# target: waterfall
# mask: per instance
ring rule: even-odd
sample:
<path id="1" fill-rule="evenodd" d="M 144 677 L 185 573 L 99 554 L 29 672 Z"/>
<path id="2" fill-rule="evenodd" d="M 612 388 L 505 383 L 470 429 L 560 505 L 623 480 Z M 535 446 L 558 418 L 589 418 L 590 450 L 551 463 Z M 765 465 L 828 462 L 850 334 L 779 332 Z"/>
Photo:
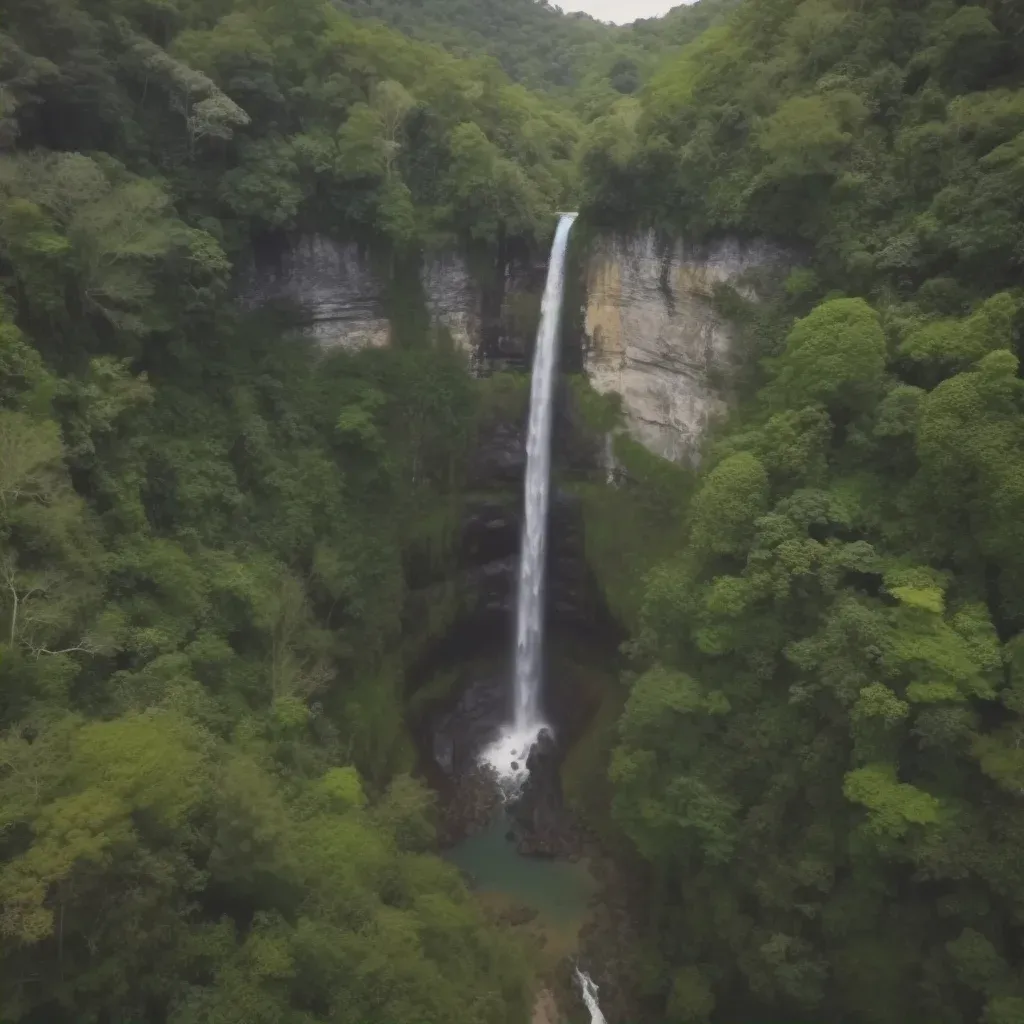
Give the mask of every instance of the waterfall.
<path id="1" fill-rule="evenodd" d="M 598 987 L 587 973 L 576 967 L 574 971 L 576 980 L 580 987 L 583 1000 L 591 1016 L 591 1024 L 608 1024 L 599 1006 L 597 997 Z"/>
<path id="2" fill-rule="evenodd" d="M 530 748 L 545 724 L 540 714 L 540 697 L 543 648 L 544 592 L 550 476 L 550 455 L 555 375 L 564 290 L 566 256 L 569 236 L 576 213 L 561 214 L 552 246 L 533 363 L 527 445 L 527 462 L 525 480 L 525 509 L 522 536 L 517 605 L 513 722 L 482 756 L 482 760 L 493 767 L 508 791 L 518 791 L 526 777 L 525 761 Z"/>
<path id="3" fill-rule="evenodd" d="M 554 385 L 564 288 L 565 264 L 569 233 L 576 215 L 567 213 L 560 218 L 552 248 L 533 365 L 529 422 L 527 438 L 527 462 L 525 482 L 525 506 L 517 606 L 517 637 L 515 667 L 515 730 L 522 731 L 540 728 L 539 693 L 541 683 L 545 569 L 550 477 L 550 456 Z"/>

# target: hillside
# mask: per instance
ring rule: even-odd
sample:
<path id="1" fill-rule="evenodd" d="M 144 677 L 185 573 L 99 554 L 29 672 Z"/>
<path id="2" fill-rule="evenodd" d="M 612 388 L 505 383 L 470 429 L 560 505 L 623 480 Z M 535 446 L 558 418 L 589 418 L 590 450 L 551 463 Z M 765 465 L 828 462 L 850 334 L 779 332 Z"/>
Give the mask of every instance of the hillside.
<path id="1" fill-rule="evenodd" d="M 546 0 L 432 0 L 428 3 L 409 0 L 341 0 L 341 6 L 356 16 L 375 18 L 408 35 L 433 42 L 460 56 L 491 56 L 511 78 L 532 88 L 575 98 L 633 93 L 665 56 L 693 40 L 721 15 L 736 6 L 736 0 L 703 0 L 674 9 L 666 18 L 648 20 L 621 27 L 599 22 L 585 14 L 566 14 Z"/>
<path id="2" fill-rule="evenodd" d="M 589 245 L 603 260 L 621 242 L 642 266 L 641 313 L 665 305 L 702 347 L 729 331 L 728 409 L 701 436 L 693 465 L 660 458 L 627 433 L 620 396 L 598 396 L 579 374 L 559 390 L 561 441 L 581 442 L 552 516 L 581 551 L 571 574 L 572 644 L 598 664 L 556 681 L 588 709 L 551 779 L 586 825 L 562 866 L 601 884 L 582 939 L 612 1024 L 1024 1024 L 1024 154 L 1024 5 L 1012 0 L 708 0 L 620 29 L 523 0 L 121 0 L 4 0 L 0 43 L 0 1019 L 19 1024 L 525 1024 L 540 985 L 580 1013 L 564 929 L 529 931 L 530 908 L 477 897 L 440 853 L 449 783 L 431 788 L 415 715 L 485 682 L 484 631 L 463 616 L 464 527 L 515 539 L 527 375 L 470 373 L 471 360 L 428 309 L 422 272 L 434 258 L 499 283 L 491 319 L 534 325 L 556 210 L 581 208 L 570 249 L 569 326 L 580 334 Z M 282 250 L 316 233 L 376 274 L 389 344 L 322 350 L 276 311 L 244 312 L 236 289 L 257 248 Z M 699 244 L 768 242 L 786 265 L 752 292 L 720 284 Z M 623 264 L 606 261 L 617 366 L 653 317 L 622 321 Z M 494 679 L 505 681 L 511 614 L 498 596 Z M 688 362 L 677 373 L 696 400 L 719 384 Z M 487 460 L 496 464 L 500 495 L 477 493 Z M 503 830 L 490 830 L 507 863 L 524 864 Z M 511 544 L 493 558 L 510 580 L 517 560 Z M 670 269 L 694 290 L 676 309 Z M 416 676 L 442 650 L 456 666 Z M 655 359 L 682 341 L 666 332 Z"/>
<path id="3" fill-rule="evenodd" d="M 386 266 L 402 267 L 427 241 L 493 247 L 499 238 L 541 238 L 571 183 L 575 120 L 486 64 L 460 61 L 438 49 L 310 2 L 141 4 L 18 1 L 6 4 L 0 34 L 0 604 L 0 761 L 0 1017 L 7 1021 L 244 1024 L 326 1021 L 520 1023 L 528 1012 L 530 967 L 522 947 L 485 918 L 454 869 L 433 858 L 433 794 L 408 776 L 415 760 L 403 715 L 404 670 L 429 630 L 406 634 L 407 565 L 444 565 L 450 518 L 483 401 L 460 356 L 416 334 L 402 350 L 323 356 L 272 318 L 241 315 L 229 288 L 257 239 L 309 228 L 366 241 Z M 446 629 L 452 610 L 437 606 L 435 631 Z"/>
<path id="4" fill-rule="evenodd" d="M 355 15 L 375 18 L 408 35 L 436 43 L 461 56 L 490 55 L 513 79 L 538 89 L 563 89 L 578 84 L 581 61 L 613 44 L 620 31 L 585 15 L 566 16 L 545 0 L 482 0 L 475 2 L 460 0 L 434 0 L 422 3 L 405 0 L 344 0 L 343 7 Z"/>
<path id="5" fill-rule="evenodd" d="M 1024 16 L 1018 3 L 748 2 L 660 72 L 638 98 L 623 102 L 589 127 L 582 152 L 590 214 L 612 225 L 653 226 L 689 239 L 735 234 L 771 238 L 790 246 L 796 266 L 773 302 L 754 307 L 723 293 L 721 308 L 743 326 L 743 401 L 708 444 L 698 475 L 679 490 L 691 496 L 652 516 L 639 483 L 618 495 L 619 519 L 596 501 L 591 520 L 607 538 L 684 534 L 664 552 L 633 565 L 635 679 L 611 764 L 617 819 L 651 866 L 653 915 L 642 960 L 660 959 L 669 1019 L 1008 1023 L 1024 1019 L 1022 877 L 1021 638 L 1024 627 L 1024 575 L 1017 526 L 1022 516 L 1024 401 L 1020 378 L 1024 199 Z"/>

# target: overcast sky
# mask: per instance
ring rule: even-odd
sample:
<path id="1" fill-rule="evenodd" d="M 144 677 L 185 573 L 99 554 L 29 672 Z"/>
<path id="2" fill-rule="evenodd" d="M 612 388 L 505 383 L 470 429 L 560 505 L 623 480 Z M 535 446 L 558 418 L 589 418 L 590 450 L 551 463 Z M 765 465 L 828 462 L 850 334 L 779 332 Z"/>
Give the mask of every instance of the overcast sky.
<path id="1" fill-rule="evenodd" d="M 550 0 L 553 4 L 568 12 L 583 11 L 597 18 L 622 24 L 631 22 L 640 18 L 656 17 L 664 14 L 670 9 L 683 3 L 693 2 L 690 0 Z"/>

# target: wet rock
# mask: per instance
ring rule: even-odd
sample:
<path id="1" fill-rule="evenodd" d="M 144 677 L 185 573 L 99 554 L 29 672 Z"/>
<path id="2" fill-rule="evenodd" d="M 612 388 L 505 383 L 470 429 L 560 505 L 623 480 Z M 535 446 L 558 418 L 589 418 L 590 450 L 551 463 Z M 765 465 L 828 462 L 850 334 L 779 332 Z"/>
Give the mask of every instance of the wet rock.
<path id="1" fill-rule="evenodd" d="M 518 504 L 514 509 L 507 502 L 480 500 L 466 506 L 461 525 L 460 556 L 464 564 L 481 563 L 517 552 L 520 527 Z"/>
<path id="2" fill-rule="evenodd" d="M 510 908 L 502 912 L 498 917 L 498 922 L 515 927 L 522 926 L 530 923 L 538 917 L 539 911 L 535 908 L 523 905 L 519 905 Z"/>
<path id="3" fill-rule="evenodd" d="M 554 994 L 548 988 L 542 988 L 536 996 L 531 1017 L 531 1024 L 557 1024 L 564 1019 Z"/>
<path id="4" fill-rule="evenodd" d="M 432 321 L 446 330 L 456 346 L 469 356 L 472 369 L 478 372 L 481 355 L 482 314 L 480 290 L 473 280 L 466 260 L 460 253 L 440 252 L 425 261 L 421 271 L 421 277 L 426 305 Z"/>
<path id="5" fill-rule="evenodd" d="M 487 826 L 502 799 L 496 776 L 489 768 L 478 766 L 458 777 L 447 800 L 442 807 L 438 829 L 438 842 L 442 848 L 454 845 Z"/>
<path id="6" fill-rule="evenodd" d="M 281 304 L 293 308 L 297 326 L 326 348 L 338 346 L 351 349 L 390 346 L 395 332 L 389 314 L 396 284 L 404 293 L 411 289 L 421 296 L 427 320 L 434 329 L 440 329 L 469 357 L 470 371 L 477 374 L 511 367 L 526 368 L 537 321 L 528 312 L 539 308 L 546 275 L 547 253 L 508 245 L 489 266 L 478 266 L 468 251 L 452 250 L 427 252 L 417 267 L 402 267 L 396 280 L 386 262 L 375 261 L 371 252 L 357 242 L 316 233 L 290 234 L 281 232 L 256 239 L 254 260 L 239 269 L 236 287 L 241 307 L 251 309 Z"/>
<path id="7" fill-rule="evenodd" d="M 343 242 L 318 234 L 301 236 L 290 244 L 262 247 L 257 260 L 243 272 L 241 283 L 241 306 L 249 309 L 286 303 L 294 307 L 298 324 L 323 347 L 356 349 L 387 346 L 390 342 L 391 326 L 384 309 L 384 284 L 375 272 L 368 254 L 356 242 Z"/>
<path id="8" fill-rule="evenodd" d="M 517 489 L 521 488 L 526 462 L 525 422 L 518 420 L 500 420 L 492 425 L 479 439 L 469 461 L 467 485 L 473 489 L 507 487 Z"/>
<path id="9" fill-rule="evenodd" d="M 434 763 L 443 769 L 450 783 L 460 780 L 462 776 L 478 776 L 482 770 L 478 764 L 479 755 L 499 734 L 510 713 L 511 689 L 510 666 L 503 659 L 485 668 L 475 667 L 472 673 L 466 675 L 448 706 L 432 712 L 425 723 L 425 730 L 430 735 Z M 451 755 L 442 763 L 437 754 L 451 749 Z M 502 632 L 497 642 L 504 643 L 506 634 Z M 477 785 L 473 781 L 464 785 Z"/>
<path id="10" fill-rule="evenodd" d="M 660 1019 L 658 997 L 648 996 L 649 959 L 642 940 L 643 929 L 638 925 L 637 910 L 650 905 L 650 894 L 644 886 L 644 873 L 640 865 L 619 864 L 598 850 L 588 848 L 589 863 L 592 873 L 602 881 L 598 892 L 591 902 L 591 911 L 579 937 L 579 959 L 600 988 L 600 1005 L 608 1021 L 628 1021 Z"/>
<path id="11" fill-rule="evenodd" d="M 515 823 L 521 836 L 517 848 L 520 855 L 536 857 L 566 857 L 578 850 L 578 838 L 571 827 L 563 799 L 560 772 L 561 754 L 550 730 L 543 729 L 530 751 L 526 763 L 529 776 L 519 797 L 509 805 L 509 815 Z"/>
<path id="12" fill-rule="evenodd" d="M 517 851 L 521 856 L 542 859 L 557 859 L 561 853 L 561 843 L 556 837 L 524 837 L 517 846 Z"/>

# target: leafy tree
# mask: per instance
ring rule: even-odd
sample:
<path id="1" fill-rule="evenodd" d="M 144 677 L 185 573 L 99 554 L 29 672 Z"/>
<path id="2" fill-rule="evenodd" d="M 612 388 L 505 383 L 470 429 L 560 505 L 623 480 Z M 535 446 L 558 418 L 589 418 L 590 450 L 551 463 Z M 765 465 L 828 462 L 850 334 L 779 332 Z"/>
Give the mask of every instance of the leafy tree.
<path id="1" fill-rule="evenodd" d="M 874 399 L 881 385 L 886 359 L 886 343 L 876 313 L 861 299 L 838 299 L 820 305 L 805 318 L 797 322 L 786 341 L 786 350 L 777 362 L 777 385 L 786 397 L 786 403 L 798 407 L 806 404 L 821 403 L 834 412 L 859 409 Z"/>

